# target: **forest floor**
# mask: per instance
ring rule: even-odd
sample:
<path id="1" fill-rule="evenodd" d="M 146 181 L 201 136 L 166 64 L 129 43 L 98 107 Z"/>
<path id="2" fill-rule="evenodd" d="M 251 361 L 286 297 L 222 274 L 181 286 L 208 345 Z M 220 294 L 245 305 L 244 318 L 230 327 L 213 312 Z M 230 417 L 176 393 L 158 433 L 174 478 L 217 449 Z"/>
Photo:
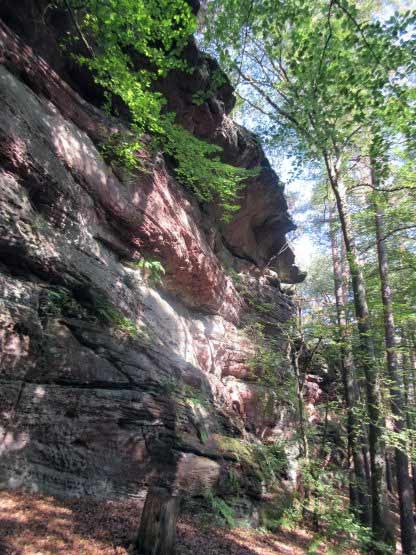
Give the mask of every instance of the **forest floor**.
<path id="1" fill-rule="evenodd" d="M 142 501 L 98 502 L 85 499 L 69 500 L 62 501 L 52 497 L 15 491 L 0 493 L 0 555 L 127 555 L 127 548 L 137 529 L 142 505 Z M 207 519 L 183 514 L 178 524 L 178 544 L 177 555 L 297 555 L 308 553 L 313 537 L 312 533 L 306 530 L 287 531 L 281 530 L 274 533 L 265 533 L 257 530 L 242 528 L 231 529 L 207 523 Z M 313 551 L 317 555 L 323 555 L 331 552 L 328 545 L 322 545 Z"/>

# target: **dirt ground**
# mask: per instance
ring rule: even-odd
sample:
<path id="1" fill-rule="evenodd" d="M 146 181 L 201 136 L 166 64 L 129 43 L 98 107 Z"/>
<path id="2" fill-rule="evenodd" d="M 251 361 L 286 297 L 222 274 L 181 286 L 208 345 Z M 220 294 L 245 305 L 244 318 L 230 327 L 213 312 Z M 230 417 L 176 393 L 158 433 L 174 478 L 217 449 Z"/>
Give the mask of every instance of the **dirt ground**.
<path id="1" fill-rule="evenodd" d="M 87 499 L 62 501 L 55 498 L 16 491 L 0 493 L 0 555 L 127 555 L 127 548 L 138 526 L 142 504 L 140 500 L 95 502 Z M 306 530 L 286 531 L 282 530 L 272 534 L 240 528 L 232 529 L 210 525 L 199 517 L 183 515 L 178 524 L 178 542 L 177 555 L 299 555 L 307 553 L 313 535 Z M 327 554 L 326 546 L 313 553 Z"/>

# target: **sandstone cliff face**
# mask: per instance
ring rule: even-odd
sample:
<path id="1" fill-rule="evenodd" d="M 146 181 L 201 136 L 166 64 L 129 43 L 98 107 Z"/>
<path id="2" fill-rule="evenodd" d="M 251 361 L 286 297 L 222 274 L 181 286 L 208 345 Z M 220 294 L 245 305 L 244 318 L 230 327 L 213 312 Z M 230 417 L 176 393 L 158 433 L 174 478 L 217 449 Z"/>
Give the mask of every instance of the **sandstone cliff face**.
<path id="1" fill-rule="evenodd" d="M 215 206 L 200 206 L 175 180 L 163 156 L 140 153 L 146 171 L 127 176 L 106 164 L 97 147 L 121 122 L 111 121 L 96 107 L 84 100 L 60 75 L 5 24 L 0 24 L 0 458 L 0 483 L 6 487 L 24 486 L 54 494 L 108 496 L 140 494 L 153 482 L 198 496 L 212 488 L 227 491 L 227 473 L 232 466 L 238 471 L 244 491 L 253 496 L 261 495 L 261 482 L 253 461 L 238 452 L 257 440 L 286 434 L 292 408 L 276 398 L 254 375 L 250 362 L 257 347 L 244 329 L 246 321 L 262 317 L 267 306 L 268 331 L 276 335 L 276 326 L 290 319 L 293 303 L 282 291 L 276 273 L 263 268 L 272 260 L 281 280 L 293 283 L 302 279 L 289 248 L 281 254 L 286 232 L 293 229 L 282 189 L 254 136 L 229 120 L 233 92 L 226 87 L 199 107 L 192 103 L 193 93 L 208 86 L 212 62 L 190 44 L 188 56 L 195 56 L 200 72 L 192 81 L 173 74 L 162 86 L 181 122 L 198 135 L 222 145 L 227 161 L 248 167 L 261 165 L 262 171 L 243 192 L 240 211 L 229 225 L 220 224 Z M 159 285 L 134 264 L 142 255 L 156 257 L 165 266 L 166 276 Z M 2 12 L 28 42 L 37 43 L 18 18 L 10 18 L 10 5 L 6 2 Z M 50 63 L 68 80 L 67 68 L 51 56 Z"/>

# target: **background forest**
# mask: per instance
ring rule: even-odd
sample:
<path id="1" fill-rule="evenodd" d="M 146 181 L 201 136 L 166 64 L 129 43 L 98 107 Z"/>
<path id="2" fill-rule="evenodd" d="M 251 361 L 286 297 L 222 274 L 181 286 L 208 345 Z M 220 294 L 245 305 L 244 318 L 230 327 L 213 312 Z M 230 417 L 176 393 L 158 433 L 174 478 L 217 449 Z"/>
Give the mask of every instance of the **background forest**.
<path id="1" fill-rule="evenodd" d="M 333 2 L 285 2 L 277 6 L 267 2 L 209 2 L 206 36 L 236 81 L 244 123 L 256 121 L 255 129 L 265 138 L 272 152 L 289 157 L 295 172 L 309 171 L 309 182 L 303 181 L 307 198 L 312 187 L 311 201 L 303 205 L 307 212 L 305 228 L 319 247 L 310 257 L 307 280 L 296 292 L 298 307 L 296 358 L 304 347 L 311 352 L 306 368 L 316 356 L 324 358 L 331 383 L 326 400 L 328 413 L 336 414 L 343 427 L 351 509 L 363 526 L 370 526 L 375 543 L 370 550 L 383 553 L 392 539 L 390 510 L 397 504 L 388 497 L 397 492 L 403 553 L 415 552 L 414 512 L 415 491 L 415 352 L 415 188 L 415 73 L 415 19 L 410 6 L 370 3 Z M 304 457 L 312 491 L 307 490 L 306 505 L 319 518 L 322 483 L 330 484 L 341 468 L 323 464 L 333 448 L 327 428 L 319 434 L 305 422 L 301 425 Z M 297 188 L 297 201 L 302 204 L 302 183 Z"/>

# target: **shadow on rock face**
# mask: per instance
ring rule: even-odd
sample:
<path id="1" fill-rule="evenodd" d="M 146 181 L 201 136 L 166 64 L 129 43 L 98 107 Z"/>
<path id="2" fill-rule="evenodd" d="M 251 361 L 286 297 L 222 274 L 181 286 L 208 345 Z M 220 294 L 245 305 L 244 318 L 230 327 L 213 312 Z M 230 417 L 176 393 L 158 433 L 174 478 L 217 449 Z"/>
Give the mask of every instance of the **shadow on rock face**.
<path id="1" fill-rule="evenodd" d="M 222 379 L 243 381 L 241 370 L 248 350 L 236 325 L 245 303 L 211 247 L 202 228 L 200 208 L 170 175 L 160 155 L 150 159 L 148 173 L 139 172 L 127 183 L 105 163 L 95 145 L 114 131 L 115 124 L 71 90 L 50 67 L 0 23 L 0 103 L 0 285 L 1 297 L 0 330 L 1 351 L 0 358 L 0 483 L 6 487 L 23 486 L 59 495 L 104 498 L 141 495 L 152 484 L 197 495 L 216 484 L 223 459 L 215 450 L 205 449 L 207 435 L 241 435 L 262 428 L 262 421 L 251 427 L 247 417 L 256 413 L 254 404 L 245 412 L 243 400 L 234 399 L 242 391 L 255 398 L 251 386 L 227 388 Z M 167 270 L 164 287 L 152 286 L 132 262 L 149 253 L 161 260 Z M 257 203 L 255 215 L 244 211 L 242 218 L 256 250 L 255 228 L 261 241 L 267 244 L 267 220 Z M 274 202 L 283 197 L 277 189 L 273 193 Z"/>

